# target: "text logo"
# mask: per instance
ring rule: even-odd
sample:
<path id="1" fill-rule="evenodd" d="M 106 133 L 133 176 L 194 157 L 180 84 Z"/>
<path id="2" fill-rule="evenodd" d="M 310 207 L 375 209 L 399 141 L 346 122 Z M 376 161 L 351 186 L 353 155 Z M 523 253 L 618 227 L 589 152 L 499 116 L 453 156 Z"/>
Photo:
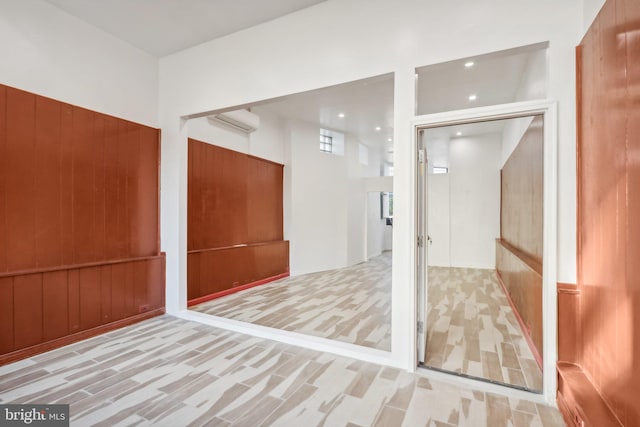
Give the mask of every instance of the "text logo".
<path id="1" fill-rule="evenodd" d="M 54 427 L 69 427 L 69 405 L 63 404 L 48 405 L 36 404 L 5 404 L 0 406 L 0 427 L 25 426 Z"/>

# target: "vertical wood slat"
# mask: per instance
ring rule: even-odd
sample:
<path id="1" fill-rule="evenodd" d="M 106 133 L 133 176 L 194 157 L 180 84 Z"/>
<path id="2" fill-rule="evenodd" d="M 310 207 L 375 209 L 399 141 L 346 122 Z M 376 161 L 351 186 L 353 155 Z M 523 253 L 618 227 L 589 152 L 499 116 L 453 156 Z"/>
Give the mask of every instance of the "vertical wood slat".
<path id="1" fill-rule="evenodd" d="M 94 254 L 94 259 L 97 261 L 106 259 L 106 242 L 107 238 L 106 231 L 106 207 L 105 168 L 105 131 L 106 121 L 104 115 L 94 113 L 94 126 L 91 141 L 93 157 L 93 201 L 91 214 L 93 221 L 93 230 L 92 243 Z"/>
<path id="2" fill-rule="evenodd" d="M 640 214 L 639 185 L 640 149 L 638 145 L 640 117 L 637 88 L 640 84 L 640 37 L 636 34 L 640 17 L 640 3 L 634 0 L 607 0 L 581 43 L 578 58 L 578 166 L 578 200 L 577 204 L 579 317 L 581 345 L 574 357 L 593 384 L 594 393 L 603 399 L 623 425 L 635 425 L 639 420 L 637 411 L 629 397 L 640 394 L 640 379 L 634 358 L 640 351 L 640 317 L 636 314 L 640 301 L 640 268 L 637 261 L 640 257 L 640 229 L 637 219 Z M 560 314 L 572 309 L 567 302 L 558 305 Z"/>
<path id="3" fill-rule="evenodd" d="M 6 277 L 4 278 L 0 278 L 0 354 L 10 352 L 15 348 L 14 341 L 14 307 L 13 277 Z"/>
<path id="4" fill-rule="evenodd" d="M 30 269 L 36 264 L 35 225 L 35 202 L 33 195 L 35 190 L 34 186 L 35 166 L 33 160 L 35 156 L 34 148 L 35 142 L 35 95 L 11 88 L 7 88 L 6 138 L 5 155 L 5 183 L 6 223 L 5 235 L 7 251 L 8 271 Z"/>
<path id="5" fill-rule="evenodd" d="M 59 180 L 60 196 L 59 206 L 61 222 L 61 247 L 62 265 L 69 265 L 74 264 L 74 247 L 73 198 L 73 144 L 71 143 L 73 135 L 73 107 L 65 104 L 61 104 L 61 141 L 60 176 Z"/>
<path id="6" fill-rule="evenodd" d="M 135 253 L 141 256 L 150 256 L 158 254 L 158 206 L 159 200 L 157 191 L 149 191 L 150 188 L 158 188 L 158 163 L 152 160 L 158 158 L 158 132 L 150 128 L 140 128 L 139 160 L 137 168 L 138 180 L 136 206 L 138 222 L 138 227 L 136 232 L 139 236 L 139 245 L 138 249 Z"/>
<path id="7" fill-rule="evenodd" d="M 247 212 L 248 242 L 253 243 L 283 240 L 283 166 L 278 164 L 254 157 L 248 157 L 247 178 L 248 183 L 247 190 Z"/>
<path id="8" fill-rule="evenodd" d="M 127 131 L 128 139 L 127 145 L 128 153 L 128 164 L 126 180 L 127 190 L 127 197 L 124 202 L 127 208 L 127 232 L 128 240 L 127 253 L 141 253 L 141 244 L 140 231 L 145 221 L 150 220 L 149 218 L 140 219 L 139 214 L 140 201 L 138 200 L 139 194 L 140 196 L 138 187 L 140 182 L 139 178 L 140 146 L 140 131 L 138 127 L 129 122 Z"/>
<path id="9" fill-rule="evenodd" d="M 6 171 L 7 167 L 6 163 L 7 159 L 6 148 L 6 87 L 1 85 L 0 86 L 0 236 L 6 236 Z M 0 272 L 7 271 L 7 262 L 6 237 L 0 237 Z"/>
<path id="10" fill-rule="evenodd" d="M 159 131 L 154 129 L 5 86 L 0 84 L 0 273 L 18 273 L 0 279 L 0 355 L 93 328 L 127 316 L 137 314 L 140 309 L 157 309 L 163 305 L 163 258 L 110 265 L 108 261 L 159 255 Z M 76 268 L 77 264 L 106 261 L 105 266 Z M 67 266 L 67 269 L 34 273 L 18 272 Z"/>
<path id="11" fill-rule="evenodd" d="M 100 309 L 101 313 L 101 323 L 104 324 L 109 323 L 112 319 L 112 267 L 109 265 L 101 267 L 101 292 L 100 301 L 101 305 Z"/>
<path id="12" fill-rule="evenodd" d="M 83 263 L 95 261 L 95 252 L 92 239 L 87 239 L 94 234 L 94 224 L 92 216 L 94 195 L 93 182 L 94 159 L 90 139 L 92 135 L 94 120 L 93 113 L 82 108 L 73 108 L 73 135 L 72 139 L 73 149 L 73 204 L 72 208 L 73 222 L 73 229 L 74 263 Z"/>
<path id="13" fill-rule="evenodd" d="M 36 267 L 44 267 L 62 265 L 62 223 L 60 215 L 60 173 L 60 130 L 61 122 L 60 103 L 43 97 L 36 97 L 35 112 L 36 131 L 35 138 L 35 176 L 36 182 L 32 196 L 36 205 L 35 213 Z"/>
<path id="14" fill-rule="evenodd" d="M 69 330 L 70 333 L 74 333 L 80 331 L 80 300 L 79 277 L 79 269 L 72 269 L 68 271 L 68 308 Z"/>
<path id="15" fill-rule="evenodd" d="M 68 312 L 69 308 L 68 299 L 68 275 L 67 271 L 57 271 L 42 274 L 43 304 L 44 328 L 44 335 L 43 339 L 46 341 L 65 336 L 69 334 L 69 321 Z"/>
<path id="16" fill-rule="evenodd" d="M 14 344 L 16 348 L 22 348 L 37 344 L 43 341 L 43 321 L 42 298 L 42 274 L 31 274 L 14 277 Z"/>
<path id="17" fill-rule="evenodd" d="M 112 300 L 111 310 L 112 320 L 119 320 L 126 317 L 125 305 L 126 285 L 126 266 L 123 264 L 116 264 L 111 267 L 111 302 Z"/>
<path id="18" fill-rule="evenodd" d="M 86 330 L 95 327 L 101 324 L 101 277 L 101 267 L 93 267 L 91 268 L 83 268 L 79 270 L 79 286 L 80 308 L 80 330 Z"/>

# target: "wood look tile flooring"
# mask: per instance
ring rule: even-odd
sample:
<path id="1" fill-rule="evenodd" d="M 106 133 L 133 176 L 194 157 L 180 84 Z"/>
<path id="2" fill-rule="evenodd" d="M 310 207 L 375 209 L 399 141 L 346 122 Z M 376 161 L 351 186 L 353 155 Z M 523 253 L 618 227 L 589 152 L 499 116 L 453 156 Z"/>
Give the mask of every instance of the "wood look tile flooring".
<path id="1" fill-rule="evenodd" d="M 461 388 L 399 370 L 247 336 L 167 316 L 162 316 L 0 368 L 0 403 L 70 403 L 71 425 L 75 427 L 88 426 L 234 426 L 260 427 L 273 426 L 311 427 L 420 426 L 564 426 L 557 409 L 526 401 Z"/>
<path id="2" fill-rule="evenodd" d="M 496 272 L 492 270 L 462 268 L 430 267 L 428 281 L 428 306 L 426 366 L 491 380 L 533 390 L 542 390 L 542 373 L 534 358 L 513 312 L 497 280 Z"/>
<path id="3" fill-rule="evenodd" d="M 390 351 L 391 318 L 391 252 L 386 252 L 368 261 L 346 268 L 286 278 L 203 303 L 189 308 L 204 313 L 246 322 L 355 344 L 367 347 Z"/>

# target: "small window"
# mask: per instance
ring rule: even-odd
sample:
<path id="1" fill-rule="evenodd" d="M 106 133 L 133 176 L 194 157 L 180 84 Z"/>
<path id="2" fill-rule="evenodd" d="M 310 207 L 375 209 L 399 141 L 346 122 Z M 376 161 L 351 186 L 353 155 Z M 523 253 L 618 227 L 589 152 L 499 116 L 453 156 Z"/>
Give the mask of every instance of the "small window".
<path id="1" fill-rule="evenodd" d="M 448 167 L 438 167 L 434 166 L 433 169 L 433 174 L 447 174 L 448 172 Z"/>
<path id="2" fill-rule="evenodd" d="M 344 155 L 344 135 L 342 133 L 321 128 L 319 134 L 319 144 L 320 152 L 332 154 L 342 156 Z"/>
<path id="3" fill-rule="evenodd" d="M 332 150 L 333 144 L 333 140 L 332 136 L 326 135 L 321 133 L 320 136 L 320 150 L 321 152 L 332 153 L 333 149 Z"/>

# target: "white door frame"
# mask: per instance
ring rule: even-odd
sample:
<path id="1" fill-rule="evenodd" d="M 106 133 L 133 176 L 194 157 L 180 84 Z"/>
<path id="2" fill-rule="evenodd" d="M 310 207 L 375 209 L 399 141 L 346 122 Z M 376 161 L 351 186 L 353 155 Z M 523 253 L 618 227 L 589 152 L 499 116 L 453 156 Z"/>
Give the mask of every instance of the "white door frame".
<path id="1" fill-rule="evenodd" d="M 557 355 L 557 189 L 558 182 L 557 159 L 557 103 L 552 100 L 537 100 L 440 113 L 416 116 L 411 120 L 413 161 L 416 166 L 413 179 L 416 184 L 414 198 L 418 202 L 417 183 L 420 178 L 418 160 L 418 135 L 420 129 L 492 120 L 513 118 L 536 115 L 543 115 L 544 126 L 543 181 L 543 292 L 542 298 L 543 306 L 543 400 L 550 404 L 555 404 L 557 385 L 556 371 Z M 423 290 L 419 289 L 427 284 L 421 281 L 420 271 L 415 273 L 414 294 L 418 300 L 414 308 L 414 325 L 423 318 L 423 332 L 427 330 L 425 313 L 419 313 L 419 309 L 424 310 L 426 300 L 420 302 L 419 297 L 426 294 L 426 286 Z M 424 338 L 414 333 L 416 349 Z M 417 223 L 413 243 L 418 247 L 418 230 Z M 418 365 L 418 355 L 416 351 L 415 362 Z M 473 380 L 469 380 L 469 385 L 476 384 Z M 416 269 L 420 264 L 416 258 Z M 416 249 L 416 257 L 421 252 Z"/>

